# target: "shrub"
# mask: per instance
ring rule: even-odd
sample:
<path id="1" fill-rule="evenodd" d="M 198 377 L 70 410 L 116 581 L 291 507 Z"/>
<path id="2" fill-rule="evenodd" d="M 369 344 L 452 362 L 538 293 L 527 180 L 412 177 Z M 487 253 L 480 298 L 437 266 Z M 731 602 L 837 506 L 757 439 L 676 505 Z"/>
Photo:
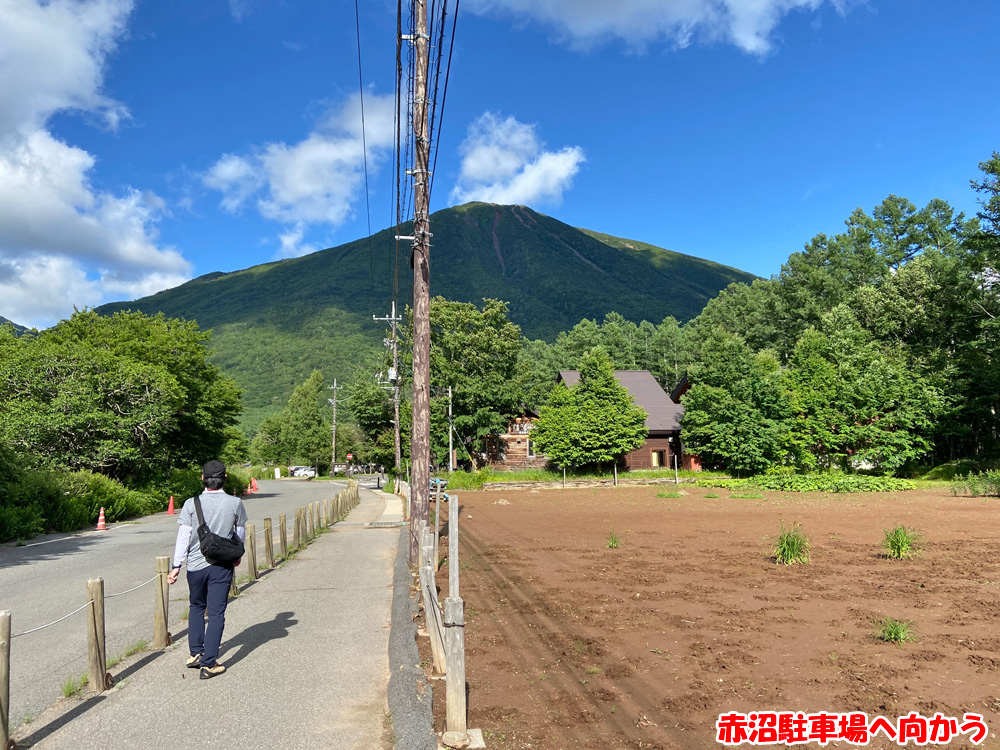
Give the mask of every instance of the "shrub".
<path id="1" fill-rule="evenodd" d="M 911 481 L 897 478 L 837 473 L 823 474 L 769 474 L 757 476 L 750 479 L 704 479 L 695 481 L 697 486 L 730 489 L 751 486 L 758 490 L 793 492 L 879 492 L 912 490 L 915 485 Z"/>
<path id="2" fill-rule="evenodd" d="M 801 524 L 795 521 L 790 528 L 786 528 L 782 520 L 778 538 L 773 549 L 773 553 L 778 564 L 787 564 L 806 563 L 810 562 L 809 551 L 811 546 L 807 538 L 801 529 Z"/>
<path id="3" fill-rule="evenodd" d="M 951 490 L 954 495 L 967 494 L 973 497 L 988 496 L 1000 496 L 1000 470 L 989 470 L 984 472 L 970 473 L 963 478 L 952 481 Z"/>
<path id="4" fill-rule="evenodd" d="M 905 527 L 901 523 L 890 529 L 885 529 L 882 544 L 885 556 L 894 559 L 903 559 L 920 553 L 917 546 L 921 537 L 914 529 Z"/>
<path id="5" fill-rule="evenodd" d="M 886 642 L 900 644 L 909 641 L 914 641 L 913 630 L 913 621 L 902 621 L 891 618 L 883 618 L 876 623 L 875 629 L 873 634 L 876 639 Z"/>

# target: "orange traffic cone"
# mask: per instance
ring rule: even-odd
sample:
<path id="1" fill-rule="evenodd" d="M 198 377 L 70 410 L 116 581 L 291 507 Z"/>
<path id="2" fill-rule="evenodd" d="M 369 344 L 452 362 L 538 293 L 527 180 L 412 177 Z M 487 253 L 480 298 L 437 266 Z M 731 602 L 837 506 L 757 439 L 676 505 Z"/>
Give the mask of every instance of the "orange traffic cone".
<path id="1" fill-rule="evenodd" d="M 96 531 L 106 530 L 105 510 L 104 507 L 101 507 Z"/>
<path id="2" fill-rule="evenodd" d="M 253 477 L 252 481 L 252 485 L 254 492 L 258 491 L 258 486 L 257 479 Z"/>
<path id="3" fill-rule="evenodd" d="M 167 515 L 174 515 L 175 513 L 174 501 L 174 497 L 170 495 L 167 512 Z"/>

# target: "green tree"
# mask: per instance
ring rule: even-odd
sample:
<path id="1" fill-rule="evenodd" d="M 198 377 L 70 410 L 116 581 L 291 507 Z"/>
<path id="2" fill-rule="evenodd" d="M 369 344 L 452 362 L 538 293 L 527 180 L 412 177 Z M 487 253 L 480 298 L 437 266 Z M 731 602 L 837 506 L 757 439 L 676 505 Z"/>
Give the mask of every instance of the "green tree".
<path id="1" fill-rule="evenodd" d="M 603 349 L 598 348 L 583 356 L 580 366 L 580 380 L 572 389 L 559 384 L 551 392 L 548 406 L 542 408 L 539 421 L 532 433 L 532 439 L 554 464 L 561 467 L 603 464 L 619 460 L 623 455 L 642 445 L 648 434 L 645 411 L 635 404 L 629 391 L 616 380 L 611 359 Z"/>
<path id="2" fill-rule="evenodd" d="M 936 417 L 945 409 L 946 401 L 941 391 L 912 367 L 900 350 L 879 346 L 861 326 L 847 306 L 840 306 L 824 317 L 818 329 L 809 329 L 798 342 L 787 377 L 787 384 L 793 395 L 793 434 L 804 449 L 800 454 L 801 465 L 810 469 L 871 467 L 887 471 L 895 471 L 925 455 L 932 446 L 930 440 Z"/>
<path id="3" fill-rule="evenodd" d="M 308 379 L 296 388 L 291 397 L 283 416 L 285 443 L 291 459 L 312 465 L 319 463 L 328 465 L 331 451 L 331 423 L 327 421 L 327 414 L 332 420 L 332 413 L 327 404 L 327 391 L 325 387 L 323 373 L 315 369 Z"/>
<path id="4" fill-rule="evenodd" d="M 448 433 L 447 418 L 448 387 L 452 387 L 453 421 L 457 437 L 473 457 L 477 456 L 482 441 L 505 430 L 511 417 L 520 407 L 522 395 L 518 362 L 522 339 L 519 328 L 507 318 L 507 304 L 496 300 L 485 299 L 481 310 L 474 304 L 449 301 L 437 296 L 430 302 L 431 335 L 432 436 L 432 450 L 441 464 L 447 460 Z"/>
<path id="5" fill-rule="evenodd" d="M 750 475 L 764 472 L 770 467 L 791 463 L 796 454 L 789 423 L 791 412 L 789 395 L 782 385 L 780 365 L 774 353 L 766 350 L 756 355 L 740 337 L 719 327 L 711 333 L 702 348 L 702 361 L 692 368 L 693 385 L 683 400 L 685 410 L 682 420 L 682 438 L 690 451 L 701 456 L 705 464 L 719 467 L 740 475 Z"/>
<path id="6" fill-rule="evenodd" d="M 0 426 L 0 439 L 23 456 L 29 466 L 90 470 L 135 483 L 173 467 L 196 465 L 220 454 L 241 409 L 240 392 L 234 382 L 208 361 L 209 334 L 198 330 L 197 324 L 137 313 L 120 313 L 104 318 L 90 311 L 81 311 L 47 331 L 15 338 L 8 327 L 0 331 Z"/>

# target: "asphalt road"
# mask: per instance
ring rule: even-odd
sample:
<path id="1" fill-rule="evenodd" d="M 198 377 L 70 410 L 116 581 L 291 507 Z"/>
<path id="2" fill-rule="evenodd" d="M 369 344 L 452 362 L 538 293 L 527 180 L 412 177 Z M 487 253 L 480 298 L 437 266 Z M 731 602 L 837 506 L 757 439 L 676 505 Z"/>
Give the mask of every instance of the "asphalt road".
<path id="1" fill-rule="evenodd" d="M 108 531 L 40 537 L 23 546 L 0 544 L 0 610 L 12 611 L 12 630 L 15 635 L 53 621 L 87 602 L 86 580 L 103 576 L 106 597 L 141 585 L 155 575 L 155 557 L 172 555 L 177 528 L 177 516 L 158 515 L 111 526 Z M 61 696 L 64 683 L 87 673 L 87 640 L 84 610 L 51 627 L 13 639 L 11 653 L 10 716 L 11 730 L 39 714 Z M 278 514 L 285 513 L 289 520 L 288 538 L 295 509 L 307 503 L 326 500 L 347 487 L 345 483 L 325 481 L 272 480 L 259 482 L 259 492 L 244 499 L 250 521 L 257 526 L 258 561 L 263 560 L 263 518 L 271 517 L 277 534 Z M 152 641 L 155 582 L 122 596 L 106 599 L 106 633 L 108 658 L 121 654 L 140 640 Z M 187 607 L 188 592 L 184 575 L 170 590 L 171 623 Z M 374 478 L 361 477 L 361 486 L 374 485 Z"/>

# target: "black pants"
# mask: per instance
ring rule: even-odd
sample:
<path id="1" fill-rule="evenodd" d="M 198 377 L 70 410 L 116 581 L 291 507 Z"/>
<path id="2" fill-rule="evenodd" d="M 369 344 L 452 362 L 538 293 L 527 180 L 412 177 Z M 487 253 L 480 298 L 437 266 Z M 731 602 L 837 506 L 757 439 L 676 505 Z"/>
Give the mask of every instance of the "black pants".
<path id="1" fill-rule="evenodd" d="M 190 600 L 188 627 L 189 650 L 192 656 L 202 654 L 201 665 L 212 667 L 218 658 L 225 622 L 225 613 L 234 572 L 232 568 L 215 565 L 200 570 L 187 572 Z M 208 615 L 207 629 L 205 622 L 206 610 Z"/>

